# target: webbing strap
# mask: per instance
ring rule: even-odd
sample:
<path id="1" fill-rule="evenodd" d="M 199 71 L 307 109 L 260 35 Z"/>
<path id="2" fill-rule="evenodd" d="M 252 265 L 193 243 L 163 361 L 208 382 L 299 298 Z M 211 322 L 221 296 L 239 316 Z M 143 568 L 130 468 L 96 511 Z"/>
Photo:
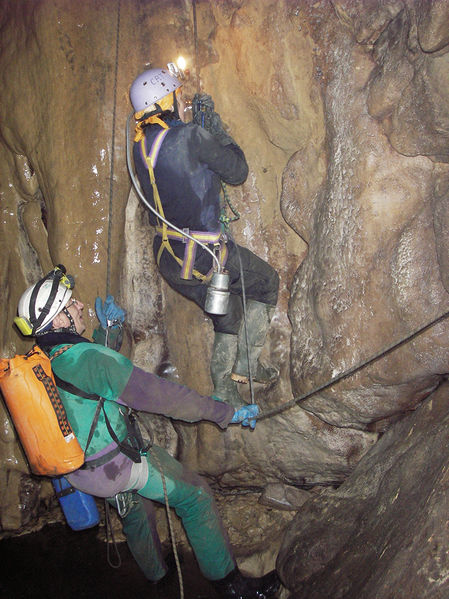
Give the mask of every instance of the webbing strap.
<path id="1" fill-rule="evenodd" d="M 188 272 L 188 267 L 186 263 L 186 269 L 184 269 L 184 261 L 176 255 L 168 239 L 164 239 L 162 236 L 162 242 L 157 255 L 157 261 L 158 267 L 160 262 L 161 256 L 164 250 L 167 250 L 170 254 L 178 263 L 181 267 L 182 271 L 185 270 L 184 275 L 180 278 L 189 279 L 193 277 L 189 276 L 185 276 L 185 272 Z M 204 282 L 208 281 L 213 273 L 211 272 L 206 275 L 202 274 L 196 269 L 191 268 L 191 273 L 194 277 Z M 189 263 L 193 264 L 192 259 L 195 256 L 190 256 Z"/>
<path id="2" fill-rule="evenodd" d="M 158 133 L 153 143 L 149 154 L 146 153 L 146 137 L 142 138 L 141 147 L 143 154 L 145 160 L 150 159 L 153 170 L 156 165 L 159 153 L 161 146 L 166 134 L 168 133 L 169 129 L 164 129 Z"/>
<path id="3" fill-rule="evenodd" d="M 127 420 L 129 416 L 122 414 L 125 419 L 128 434 L 121 442 L 118 438 L 110 423 L 104 407 L 105 399 L 97 394 L 87 392 L 77 387 L 71 383 L 62 379 L 53 373 L 57 385 L 70 393 L 77 396 L 92 400 L 97 401 L 97 407 L 91 425 L 86 445 L 84 452 L 86 453 L 92 439 L 99 417 L 102 409 L 106 426 L 111 437 L 118 447 L 107 454 L 108 460 L 105 460 L 106 456 L 91 460 L 86 460 L 86 467 L 95 467 L 107 461 L 120 452 L 124 454 L 136 463 L 141 462 L 141 455 L 140 451 L 127 443 L 127 439 L 135 440 L 131 438 L 130 431 Z M 51 359 L 53 359 L 71 347 L 71 345 L 67 345 L 57 350 Z"/>
<path id="4" fill-rule="evenodd" d="M 56 497 L 59 499 L 69 495 L 75 493 L 76 489 L 71 486 L 70 486 L 63 489 L 58 490 L 60 491 L 56 491 Z"/>
<path id="5" fill-rule="evenodd" d="M 169 241 L 168 231 L 168 227 L 165 221 L 165 217 L 157 186 L 155 179 L 154 169 L 156 165 L 161 145 L 169 129 L 164 129 L 158 133 L 153 143 L 149 153 L 147 153 L 146 146 L 146 137 L 143 137 L 140 143 L 141 150 L 141 154 L 147 165 L 150 181 L 153 191 L 153 198 L 157 213 L 163 218 L 157 219 L 158 223 L 158 229 L 162 238 L 162 243 L 157 256 L 157 264 L 159 265 L 161 256 L 164 249 L 168 251 L 183 269 L 183 260 L 177 257 L 172 248 Z M 206 281 L 206 276 L 192 268 L 192 274 L 197 278 L 203 281 Z M 187 273 L 189 268 L 187 266 Z"/>
<path id="6" fill-rule="evenodd" d="M 221 231 L 214 232 L 202 231 L 192 231 L 188 229 L 183 229 L 183 233 L 175 230 L 167 229 L 167 235 L 169 239 L 178 240 L 187 243 L 191 240 L 185 235 L 187 234 L 199 241 L 203 243 L 217 244 L 220 240 L 222 235 Z M 157 232 L 160 236 L 162 232 L 160 227 L 157 227 Z"/>
<path id="7" fill-rule="evenodd" d="M 158 133 L 148 155 L 146 151 L 146 137 L 142 138 L 141 143 L 141 153 L 147 165 L 150 180 L 153 190 L 153 197 L 157 212 L 159 213 L 162 218 L 165 218 L 156 182 L 155 180 L 154 169 L 156 165 L 161 145 L 166 135 L 170 129 L 164 129 Z M 161 227 L 167 228 L 167 224 L 163 222 Z"/>
<path id="8" fill-rule="evenodd" d="M 158 219 L 157 234 L 162 237 L 162 242 L 157 255 L 157 263 L 159 267 L 162 252 L 166 249 L 181 267 L 181 278 L 188 281 L 193 276 L 203 282 L 209 281 L 213 272 L 213 267 L 207 274 L 203 274 L 193 267 L 195 261 L 196 249 L 197 244 L 193 240 L 186 238 L 181 233 L 168 229 L 163 209 L 155 179 L 154 169 L 156 165 L 161 145 L 169 129 L 164 129 L 158 133 L 148 154 L 146 148 L 146 137 L 143 137 L 140 143 L 141 154 L 147 165 L 150 181 L 153 191 L 153 198 L 157 213 L 162 217 Z M 220 239 L 220 233 L 210 232 L 193 232 L 199 236 L 195 238 L 204 243 L 213 243 L 217 246 L 220 241 L 219 255 L 222 266 L 226 262 L 227 256 L 227 251 L 226 244 L 223 239 Z M 186 247 L 183 260 L 176 255 L 170 243 L 169 239 L 175 239 L 186 240 Z M 204 235 L 204 241 L 200 238 Z"/>
<path id="9" fill-rule="evenodd" d="M 205 275 L 193 268 L 195 261 L 197 244 L 194 240 L 199 241 L 204 244 L 213 244 L 219 248 L 219 261 L 223 267 L 226 262 L 228 252 L 226 244 L 221 232 L 193 231 L 186 229 L 185 230 L 193 239 L 188 238 L 183 234 L 175 230 L 167 229 L 166 232 L 167 238 L 185 243 L 185 248 L 183 260 L 176 255 L 168 241 L 167 244 L 162 243 L 157 256 L 157 260 L 158 266 L 163 249 L 167 249 L 181 267 L 181 271 L 180 275 L 181 279 L 188 280 L 192 279 L 192 275 L 203 281 L 208 281 L 211 277 L 213 272 L 213 268 Z M 163 236 L 163 232 L 161 227 L 156 227 L 157 235 Z"/>

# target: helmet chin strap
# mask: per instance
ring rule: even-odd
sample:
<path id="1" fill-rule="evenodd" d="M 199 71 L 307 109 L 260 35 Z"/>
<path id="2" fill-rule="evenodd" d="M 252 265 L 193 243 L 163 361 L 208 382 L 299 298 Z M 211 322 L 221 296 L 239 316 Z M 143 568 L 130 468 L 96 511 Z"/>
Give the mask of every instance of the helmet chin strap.
<path id="1" fill-rule="evenodd" d="M 62 312 L 66 315 L 70 322 L 70 326 L 68 327 L 61 327 L 57 329 L 54 329 L 53 332 L 59 332 L 68 331 L 75 334 L 77 333 L 76 326 L 73 318 L 67 308 L 63 308 Z"/>

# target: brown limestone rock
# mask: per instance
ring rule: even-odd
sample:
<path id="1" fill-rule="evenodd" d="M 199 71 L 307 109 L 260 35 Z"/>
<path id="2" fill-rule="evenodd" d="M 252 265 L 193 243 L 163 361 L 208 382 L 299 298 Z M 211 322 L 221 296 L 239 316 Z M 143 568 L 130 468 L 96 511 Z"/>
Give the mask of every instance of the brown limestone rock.
<path id="1" fill-rule="evenodd" d="M 417 29 L 419 42 L 424 52 L 436 52 L 444 48 L 449 45 L 449 12 L 446 0 L 434 0 L 431 2 L 424 0 L 420 0 L 416 3 L 417 23 Z"/>
<path id="2" fill-rule="evenodd" d="M 124 127 L 130 108 L 126 90 L 136 74 L 149 66 L 162 66 L 182 53 L 188 58 L 191 75 L 184 87 L 189 94 L 199 89 L 211 94 L 224 121 L 247 156 L 251 172 L 244 185 L 228 190 L 242 217 L 231 228 L 235 239 L 271 263 L 281 275 L 280 297 L 264 355 L 282 368 L 279 382 L 271 388 L 255 388 L 255 400 L 265 413 L 328 381 L 436 316 L 448 306 L 445 221 L 447 127 L 446 122 L 444 3 L 424 17 L 425 4 L 387 0 L 380 2 L 291 2 L 287 0 L 225 0 L 219 3 L 198 2 L 199 72 L 194 72 L 195 55 L 191 3 L 176 0 L 147 3 L 121 2 L 118 62 L 112 49 L 117 41 L 117 3 L 75 3 L 64 0 L 18 0 L 1 4 L 0 68 L 5 91 L 0 109 L 0 192 L 2 201 L 0 291 L 3 299 L 0 344 L 3 356 L 26 350 L 29 344 L 11 326 L 20 292 L 48 269 L 48 261 L 63 262 L 77 278 L 77 296 L 85 301 L 90 330 L 96 322 L 93 306 L 95 295 L 105 293 L 108 257 L 111 261 L 111 289 L 128 313 L 126 352 L 138 365 L 169 376 L 206 394 L 212 389 L 208 372 L 212 333 L 210 323 L 199 309 L 161 283 L 151 252 L 151 231 L 130 187 L 125 158 Z M 233 506 L 226 493 L 281 484 L 301 494 L 312 485 L 338 485 L 344 481 L 390 423 L 414 408 L 439 385 L 447 370 L 447 324 L 442 323 L 354 376 L 310 398 L 306 403 L 258 423 L 254 433 L 235 425 L 223 434 L 212 425 L 155 424 L 156 440 L 221 487 L 226 505 Z M 20 501 L 17 479 L 26 473 L 26 464 L 18 463 L 18 445 L 1 439 L 2 481 L 12 481 L 2 497 L 2 512 L 11 527 L 20 527 L 21 515 L 12 513 Z M 247 505 L 238 510 L 237 535 L 249 560 L 252 549 L 247 531 L 256 533 L 255 551 L 264 552 L 269 532 L 279 525 Z M 279 510 L 286 521 L 292 513 Z M 247 401 L 251 392 L 241 389 Z"/>
<path id="3" fill-rule="evenodd" d="M 328 491 L 304 504 L 292 523 L 283 541 L 277 564 L 283 581 L 292 592 L 290 599 L 333 599 L 340 596 L 373 599 L 377 597 L 393 597 L 397 599 L 442 599 L 449 594 L 447 543 L 447 521 L 449 490 L 449 447 L 447 441 L 449 431 L 448 384 L 444 384 L 414 412 L 392 427 L 360 462 L 351 476 L 338 490 Z"/>
<path id="4" fill-rule="evenodd" d="M 338 17 L 342 23 L 352 31 L 358 43 L 363 44 L 372 44 L 393 19 L 403 10 L 405 4 L 400 0 L 333 0 L 332 5 Z"/>
<path id="5" fill-rule="evenodd" d="M 375 43 L 373 56 L 378 64 L 369 81 L 370 94 L 368 100 L 368 107 L 371 115 L 383 120 L 385 132 L 395 149 L 402 154 L 410 156 L 425 155 L 437 162 L 449 162 L 447 128 L 449 120 L 448 102 L 449 88 L 448 71 L 448 52 L 449 38 L 447 32 L 447 24 L 449 20 L 449 7 L 447 2 L 418 2 L 411 4 L 410 10 L 403 10 L 389 23 Z"/>
<path id="6" fill-rule="evenodd" d="M 369 56 L 349 38 L 344 30 L 327 23 L 318 31 L 323 39 L 332 36 L 332 43 L 323 53 L 324 69 L 333 76 L 323 90 L 328 131 L 326 179 L 320 184 L 319 192 L 308 196 L 300 185 L 296 186 L 296 205 L 301 206 L 312 201 L 306 212 L 306 222 L 313 222 L 313 235 L 309 235 L 308 255 L 294 277 L 288 312 L 292 323 L 292 386 L 295 394 L 300 395 L 358 366 L 447 311 L 448 302 L 435 249 L 437 241 L 433 224 L 433 196 L 437 173 L 432 162 L 424 157 L 406 158 L 392 148 L 381 126 L 366 114 L 367 99 L 375 65 Z M 440 372 L 448 371 L 447 345 L 444 339 L 447 323 L 443 322 L 409 344 L 400 348 L 341 382 L 305 401 L 301 406 L 330 424 L 362 429 L 414 407 L 440 383 Z"/>

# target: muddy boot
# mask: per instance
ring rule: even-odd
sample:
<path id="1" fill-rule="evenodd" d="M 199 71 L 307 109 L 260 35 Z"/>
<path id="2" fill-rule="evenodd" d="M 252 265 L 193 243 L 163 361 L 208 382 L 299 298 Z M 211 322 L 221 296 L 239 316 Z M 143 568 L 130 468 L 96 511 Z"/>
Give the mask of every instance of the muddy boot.
<path id="1" fill-rule="evenodd" d="M 280 586 L 280 581 L 275 570 L 259 578 L 255 578 L 243 576 L 239 570 L 236 568 L 223 579 L 216 581 L 212 581 L 212 584 L 219 595 L 223 599 L 268 599 L 274 597 Z"/>
<path id="2" fill-rule="evenodd" d="M 237 335 L 222 333 L 215 333 L 215 337 L 210 369 L 212 381 L 214 385 L 214 389 L 212 396 L 216 399 L 224 402 L 234 407 L 240 407 L 245 403 L 238 392 L 237 383 L 231 379 L 231 375 L 232 367 L 235 361 L 238 339 Z"/>
<path id="3" fill-rule="evenodd" d="M 269 384 L 276 381 L 279 376 L 279 370 L 273 366 L 263 364 L 258 360 L 261 353 L 275 308 L 276 307 L 252 300 L 248 300 L 246 310 L 246 326 L 248 339 L 249 353 L 247 349 L 245 325 L 243 321 L 240 329 L 236 362 L 233 367 L 232 374 L 232 379 L 241 383 L 248 383 L 249 379 L 248 352 L 250 362 L 252 381 L 264 384 Z"/>

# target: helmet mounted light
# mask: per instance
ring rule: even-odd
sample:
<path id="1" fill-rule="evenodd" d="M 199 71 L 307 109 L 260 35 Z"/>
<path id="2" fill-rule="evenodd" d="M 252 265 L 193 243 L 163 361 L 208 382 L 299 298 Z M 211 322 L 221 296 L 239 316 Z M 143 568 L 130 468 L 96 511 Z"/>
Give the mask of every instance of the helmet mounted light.
<path id="1" fill-rule="evenodd" d="M 167 63 L 167 67 L 169 71 L 172 75 L 178 79 L 182 80 L 186 80 L 186 61 L 183 56 L 179 56 L 176 62 Z"/>

